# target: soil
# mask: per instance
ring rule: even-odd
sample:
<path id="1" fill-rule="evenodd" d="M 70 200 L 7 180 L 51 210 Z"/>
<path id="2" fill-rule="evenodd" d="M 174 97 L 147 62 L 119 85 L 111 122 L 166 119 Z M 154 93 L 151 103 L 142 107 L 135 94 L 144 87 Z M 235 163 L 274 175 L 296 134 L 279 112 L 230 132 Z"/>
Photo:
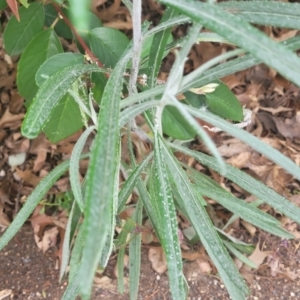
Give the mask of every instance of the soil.
<path id="1" fill-rule="evenodd" d="M 56 267 L 56 257 L 52 248 L 44 254 L 36 247 L 31 226 L 25 225 L 21 230 L 4 249 L 0 254 L 0 299 L 14 299 L 23 300 L 47 299 L 56 300 L 61 299 L 67 284 L 66 279 L 59 283 L 59 271 Z M 261 299 L 277 300 L 300 299 L 300 279 L 293 281 L 283 276 L 279 275 L 275 277 L 271 276 L 268 270 L 262 275 L 254 275 L 254 279 L 250 287 L 251 295 L 247 298 L 256 300 Z M 206 275 L 199 272 L 199 267 L 197 262 L 184 262 L 184 272 L 190 288 L 189 300 L 222 300 L 230 299 L 222 282 L 217 276 Z M 147 253 L 147 248 L 144 248 L 142 257 L 139 296 L 139 300 L 167 300 L 172 299 L 169 292 L 167 274 L 157 274 L 151 267 Z M 129 299 L 129 293 L 119 294 L 117 290 L 117 281 L 115 278 L 99 284 L 95 283 L 92 299 L 123 300 Z M 288 247 L 279 255 L 284 256 L 283 262 L 291 269 L 299 269 L 300 261 L 300 248 L 296 249 L 298 243 L 294 241 L 289 243 Z M 280 240 L 273 238 L 268 242 L 280 244 Z M 109 264 L 110 268 L 116 263 L 113 257 Z"/>

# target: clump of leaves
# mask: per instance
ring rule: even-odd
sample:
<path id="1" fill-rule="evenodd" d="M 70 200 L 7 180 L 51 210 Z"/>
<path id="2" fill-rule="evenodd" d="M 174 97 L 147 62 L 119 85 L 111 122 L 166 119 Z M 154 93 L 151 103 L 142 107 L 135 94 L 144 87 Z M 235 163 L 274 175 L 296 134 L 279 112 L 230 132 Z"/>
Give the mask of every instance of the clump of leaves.
<path id="1" fill-rule="evenodd" d="M 181 253 L 177 227 L 176 212 L 180 211 L 190 222 L 216 267 L 232 299 L 245 299 L 248 289 L 227 251 L 235 251 L 235 256 L 240 254 L 216 229 L 206 211 L 203 196 L 208 196 L 246 221 L 272 234 L 285 238 L 293 238 L 292 234 L 284 230 L 276 219 L 227 192 L 210 179 L 199 172 L 187 172 L 174 156 L 174 151 L 180 151 L 219 173 L 293 220 L 299 222 L 300 209 L 272 190 L 245 173 L 223 162 L 212 140 L 195 118 L 202 120 L 212 125 L 212 130 L 223 130 L 240 139 L 300 179 L 300 167 L 273 148 L 241 129 L 248 121 L 249 111 L 244 111 L 232 92 L 218 79 L 263 62 L 300 87 L 300 60 L 293 51 L 300 48 L 300 36 L 278 43 L 274 42 L 249 23 L 299 29 L 299 5 L 279 2 L 227 2 L 218 4 L 183 0 L 161 0 L 167 8 L 159 25 L 151 29 L 146 21 L 141 27 L 141 1 L 123 1 L 131 13 L 134 23 L 132 41 L 118 30 L 104 27 L 86 8 L 72 0 L 68 9 L 59 7 L 61 0 L 45 6 L 39 2 L 32 2 L 28 8 L 19 8 L 20 23 L 12 16 L 4 31 L 5 48 L 9 55 L 21 55 L 18 66 L 17 83 L 20 94 L 26 98 L 27 113 L 22 125 L 22 134 L 32 140 L 42 131 L 55 143 L 85 126 L 85 130 L 75 145 L 71 158 L 57 167 L 44 178 L 28 198 L 25 204 L 0 240 L 0 250 L 13 237 L 57 179 L 68 170 L 74 198 L 65 235 L 61 271 L 62 277 L 70 262 L 69 283 L 63 299 L 74 299 L 79 293 L 85 300 L 90 297 L 94 274 L 100 265 L 104 269 L 113 250 L 116 217 L 124 208 L 127 199 L 135 188 L 139 196 L 132 219 L 125 227 L 126 232 L 130 232 L 134 223 L 141 225 L 144 210 L 149 218 L 166 256 L 172 298 L 180 300 L 187 298 L 187 287 L 182 270 Z M 191 47 L 198 41 L 228 42 L 236 46 L 234 50 L 213 58 L 188 75 L 183 76 L 184 63 Z M 153 145 L 153 151 L 138 164 L 129 145 L 131 155 L 130 168 L 121 160 L 120 137 L 122 128 L 135 132 L 137 136 Z M 129 241 L 130 279 L 130 299 L 137 299 L 140 268 L 141 240 L 139 236 Z M 174 45 L 181 47 L 166 83 L 161 84 L 157 79 L 162 59 Z M 177 140 L 192 140 L 197 134 L 206 145 L 213 156 L 190 150 Z M 74 38 L 86 55 L 78 53 L 64 53 L 59 37 Z M 181 23 L 191 23 L 188 35 L 180 41 L 172 42 L 171 28 Z M 82 184 L 79 179 L 79 160 L 86 156 L 90 158 L 89 168 Z M 97 131 L 91 151 L 87 156 L 80 155 L 88 137 L 93 131 Z M 151 131 L 149 135 L 135 124 L 134 117 L 143 114 Z M 129 175 L 119 191 L 119 169 Z M 204 26 L 214 32 L 206 35 L 200 32 Z M 117 246 L 126 240 L 121 232 Z M 73 26 L 66 16 L 75 16 Z M 58 19 L 58 13 L 67 22 L 68 26 Z M 94 108 L 96 103 L 100 106 L 99 113 Z"/>

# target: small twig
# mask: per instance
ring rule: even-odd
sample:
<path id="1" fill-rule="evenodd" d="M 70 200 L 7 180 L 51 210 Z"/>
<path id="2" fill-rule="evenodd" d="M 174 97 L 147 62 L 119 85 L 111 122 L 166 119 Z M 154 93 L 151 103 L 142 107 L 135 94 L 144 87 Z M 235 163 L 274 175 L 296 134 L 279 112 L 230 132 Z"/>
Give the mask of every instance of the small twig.
<path id="1" fill-rule="evenodd" d="M 53 2 L 52 3 L 53 6 L 57 12 L 62 18 L 67 25 L 71 30 L 82 47 L 91 60 L 96 63 L 99 67 L 104 68 L 104 66 L 89 48 L 81 37 L 78 33 L 76 29 L 67 17 L 63 12 L 59 5 Z M 109 75 L 109 74 L 105 73 L 105 75 L 108 79 Z"/>

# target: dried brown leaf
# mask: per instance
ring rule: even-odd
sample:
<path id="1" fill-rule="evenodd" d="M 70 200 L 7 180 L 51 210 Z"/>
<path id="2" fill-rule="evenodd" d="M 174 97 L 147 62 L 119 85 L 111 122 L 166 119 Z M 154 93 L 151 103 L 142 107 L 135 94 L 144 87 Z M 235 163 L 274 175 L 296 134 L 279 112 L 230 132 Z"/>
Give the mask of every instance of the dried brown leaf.
<path id="1" fill-rule="evenodd" d="M 154 248 L 150 248 L 148 253 L 148 257 L 152 267 L 157 273 L 164 273 L 167 269 L 167 262 L 165 256 L 164 252 L 163 254 L 163 249 L 160 247 L 156 247 Z"/>
<path id="2" fill-rule="evenodd" d="M 2 203 L 0 201 L 0 227 L 4 227 L 5 228 L 9 226 L 11 222 L 10 221 L 8 217 L 5 213 L 4 211 L 4 207 Z"/>
<path id="3" fill-rule="evenodd" d="M 26 183 L 34 187 L 38 185 L 42 178 L 39 177 L 34 174 L 33 174 L 31 170 L 25 170 L 23 171 L 17 168 L 16 169 L 16 173 L 18 176 L 20 178 Z"/>
<path id="4" fill-rule="evenodd" d="M 2 116 L 0 120 L 0 128 L 5 128 L 9 127 L 10 129 L 14 129 L 20 127 L 21 123 L 21 121 L 24 117 L 24 114 L 22 113 L 18 114 L 14 114 L 10 113 L 9 109 L 7 108 Z"/>
<path id="5" fill-rule="evenodd" d="M 300 137 L 300 114 L 298 115 L 297 115 L 291 119 L 285 119 L 284 122 L 281 118 L 275 117 L 273 117 L 273 119 L 280 134 L 287 138 L 291 138 L 292 139 L 298 137 Z"/>
<path id="6" fill-rule="evenodd" d="M 35 236 L 35 241 L 39 249 L 41 249 L 43 252 L 44 253 L 50 248 L 56 246 L 57 242 L 57 239 L 59 232 L 58 228 L 56 227 L 57 226 L 53 227 L 44 231 L 43 236 L 41 241 L 39 237 L 36 233 Z"/>

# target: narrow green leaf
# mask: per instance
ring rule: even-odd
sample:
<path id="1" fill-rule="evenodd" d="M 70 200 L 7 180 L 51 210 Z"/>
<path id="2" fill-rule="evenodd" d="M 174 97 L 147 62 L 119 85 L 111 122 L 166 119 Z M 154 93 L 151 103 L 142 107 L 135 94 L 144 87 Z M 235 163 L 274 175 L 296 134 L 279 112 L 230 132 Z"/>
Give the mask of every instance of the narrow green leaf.
<path id="1" fill-rule="evenodd" d="M 251 55 L 245 55 L 245 56 L 234 59 L 219 65 L 208 70 L 202 73 L 202 74 L 199 78 L 195 78 L 191 80 L 190 74 L 183 77 L 181 88 L 179 92 L 184 92 L 194 87 L 200 87 L 210 83 L 217 79 L 219 79 L 228 75 L 244 70 L 253 66 L 260 63 L 259 59 L 255 58 Z M 158 96 L 163 94 L 166 85 L 160 85 L 148 90 L 141 92 L 143 93 L 136 94 L 125 99 L 121 103 L 121 108 L 126 107 L 138 102 L 142 102 L 150 98 Z M 281 43 L 288 49 L 291 50 L 295 50 L 300 49 L 300 35 L 295 37 L 287 40 Z"/>
<path id="2" fill-rule="evenodd" d="M 300 16 L 300 5 L 297 3 L 282 3 L 278 1 L 248 1 L 244 2 L 240 1 L 230 1 L 226 2 L 218 3 L 218 6 L 225 10 L 225 11 L 239 16 L 251 23 L 262 25 L 267 25 L 277 27 L 289 28 L 294 29 L 300 29 L 300 24 L 299 20 Z"/>
<path id="3" fill-rule="evenodd" d="M 132 233 L 131 235 L 131 239 L 129 245 L 129 273 L 130 295 L 130 300 L 137 300 L 138 298 L 138 293 L 140 277 L 141 257 L 141 235 L 138 235 L 134 238 Z M 134 211 L 133 217 L 133 221 L 138 225 L 142 225 L 143 211 L 143 205 L 141 200 L 139 200 L 136 206 L 135 213 Z"/>
<path id="4" fill-rule="evenodd" d="M 173 300 L 181 300 L 186 298 L 184 279 L 182 269 L 181 252 L 178 237 L 178 228 L 175 208 L 172 197 L 170 185 L 168 180 L 167 173 L 165 166 L 164 158 L 162 154 L 162 147 L 160 137 L 159 139 L 158 134 L 155 130 L 154 135 L 155 142 L 154 153 L 154 162 L 150 182 L 151 200 L 154 211 L 153 214 L 155 218 L 155 222 L 158 230 L 157 234 L 159 238 L 165 254 L 168 266 L 168 272 L 171 292 Z"/>
<path id="5" fill-rule="evenodd" d="M 226 164 L 226 177 L 244 189 L 270 205 L 276 209 L 284 214 L 291 219 L 299 223 L 300 208 L 296 206 L 285 198 L 278 194 L 273 190 L 255 179 L 241 170 L 235 168 L 228 164 Z M 218 164 L 215 159 L 209 156 L 199 152 L 194 151 L 178 145 L 172 144 L 168 144 L 173 148 L 184 153 L 193 157 L 201 163 L 216 171 L 216 172 L 220 172 L 220 168 Z"/>
<path id="6" fill-rule="evenodd" d="M 81 258 L 82 251 L 84 244 L 84 232 L 83 227 L 81 224 L 79 227 L 74 246 L 71 253 L 70 269 L 69 274 L 69 282 L 67 288 L 64 293 L 62 299 L 63 300 L 75 300 L 76 298 L 79 294 L 79 289 L 80 277 L 79 270 Z"/>
<path id="7" fill-rule="evenodd" d="M 30 42 L 38 33 L 42 31 L 45 17 L 44 13 L 43 4 L 35 2 L 37 3 L 31 3 L 30 7 L 27 10 L 24 6 L 19 8 L 20 21 L 19 23 L 14 15 L 13 15 L 6 26 L 3 37 L 4 41 L 5 49 L 8 55 L 12 56 L 21 54 Z"/>
<path id="8" fill-rule="evenodd" d="M 150 88 L 156 85 L 156 80 L 160 67 L 163 57 L 166 45 L 167 45 L 168 41 L 172 28 L 167 28 L 165 30 L 155 34 L 153 38 L 152 44 L 149 56 L 148 70 L 147 68 L 146 74 L 148 78 L 148 85 Z M 177 16 L 178 14 L 179 13 L 172 9 L 168 8 L 164 13 L 161 22 L 162 23 L 172 18 Z"/>
<path id="9" fill-rule="evenodd" d="M 59 71 L 66 67 L 70 67 L 76 64 L 83 64 L 84 62 L 84 55 L 77 53 L 72 53 L 69 52 L 65 53 L 60 53 L 51 57 L 44 62 L 39 68 L 35 76 L 35 79 L 36 83 L 39 87 L 48 79 L 58 71 Z"/>
<path id="10" fill-rule="evenodd" d="M 67 287 L 62 297 L 62 300 L 75 300 L 79 294 L 79 289 L 80 277 L 77 268 L 77 272 L 76 272 L 74 277 L 72 281 L 69 282 Z"/>
<path id="11" fill-rule="evenodd" d="M 132 219 L 128 218 L 121 232 L 118 236 L 116 243 L 116 247 L 120 247 L 118 254 L 117 260 L 118 280 L 118 290 L 120 293 L 124 293 L 124 263 L 125 247 L 127 239 L 127 238 L 130 233 L 135 227 L 135 223 Z"/>
<path id="12" fill-rule="evenodd" d="M 41 65 L 49 58 L 59 53 L 64 52 L 60 42 L 53 29 L 48 29 L 43 31 L 38 34 L 30 41 L 22 55 L 20 60 L 18 64 L 17 79 L 17 84 L 20 94 L 26 98 L 28 105 L 32 99 L 35 95 L 38 89 L 38 88 L 35 82 L 35 77 L 36 73 Z"/>
<path id="13" fill-rule="evenodd" d="M 119 106 L 122 88 L 122 80 L 124 71 L 127 63 L 131 56 L 126 51 L 126 55 L 121 58 L 109 79 L 107 83 L 102 97 L 101 108 L 98 118 L 98 131 L 92 147 L 92 153 L 87 174 L 87 180 L 85 200 L 85 215 L 84 224 L 86 235 L 85 246 L 82 257 L 82 264 L 80 270 L 80 275 L 82 279 L 80 286 L 81 293 L 84 299 L 88 299 L 90 295 L 94 275 L 104 247 L 106 236 L 111 230 L 111 201 L 114 201 L 115 191 L 115 182 L 119 156 L 116 156 L 118 152 L 119 132 Z"/>
<path id="14" fill-rule="evenodd" d="M 156 100 L 151 100 L 153 101 L 144 102 L 130 107 L 122 111 L 120 115 L 119 123 L 119 127 L 121 128 L 126 125 L 129 121 L 134 119 L 134 117 L 146 111 L 147 109 L 152 108 L 158 105 L 158 101 Z"/>
<path id="15" fill-rule="evenodd" d="M 210 69 L 202 73 L 200 77 L 191 79 L 193 72 L 187 75 L 183 78 L 183 82 L 181 91 L 185 91 L 193 87 L 200 87 L 212 82 L 217 79 L 219 79 L 231 74 L 244 70 L 253 66 L 260 63 L 261 61 L 253 56 L 249 54 L 226 62 Z M 300 48 L 300 36 L 296 36 L 281 43 L 286 49 L 294 51 Z"/>
<path id="16" fill-rule="evenodd" d="M 34 190 L 27 199 L 24 205 L 9 227 L 6 230 L 0 239 L 0 250 L 4 248 L 8 242 L 12 239 L 29 217 L 44 196 L 61 175 L 62 176 L 66 171 L 69 167 L 69 161 L 65 161 L 54 169 L 44 178 L 40 182 Z M 81 157 L 84 158 L 89 156 L 87 155 Z"/>
<path id="17" fill-rule="evenodd" d="M 236 221 L 239 217 L 235 214 L 233 214 L 222 229 L 223 231 L 229 226 Z M 257 200 L 256 200 L 250 203 L 250 205 L 255 206 L 253 207 L 257 207 L 264 203 L 265 202 L 259 199 Z"/>
<path id="18" fill-rule="evenodd" d="M 198 22 L 222 36 L 258 58 L 267 65 L 273 68 L 300 87 L 300 79 L 298 75 L 300 67 L 300 60 L 298 56 L 285 48 L 281 45 L 273 41 L 257 29 L 249 25 L 250 24 L 238 17 L 223 11 L 223 10 L 214 4 L 183 0 L 163 0 L 162 3 L 170 6 L 189 16 L 196 22 Z"/>
<path id="19" fill-rule="evenodd" d="M 52 76 L 42 85 L 32 103 L 26 115 L 22 125 L 22 134 L 28 138 L 32 139 L 36 137 L 41 132 L 42 128 L 46 122 L 49 118 L 53 109 L 58 103 L 61 98 L 67 91 L 77 78 L 83 74 L 87 72 L 105 72 L 105 70 L 100 68 L 95 65 L 90 65 L 78 64 L 70 67 L 66 67 L 60 71 L 57 72 Z"/>
<path id="20" fill-rule="evenodd" d="M 216 266 L 226 286 L 231 297 L 236 300 L 244 299 L 248 292 L 247 286 L 235 266 L 232 260 L 228 254 L 209 217 L 205 209 L 198 200 L 199 194 L 197 196 L 186 174 L 182 169 L 177 160 L 169 150 L 165 144 L 162 143 L 163 158 L 167 165 L 171 175 L 173 178 L 173 183 L 175 184 L 180 195 L 180 199 L 185 199 L 178 204 L 185 210 L 210 257 Z"/>
<path id="21" fill-rule="evenodd" d="M 118 170 L 120 169 L 121 159 L 121 144 L 119 140 L 118 141 L 118 150 L 116 154 L 115 155 L 115 159 L 117 162 L 115 176 L 113 191 L 113 196 L 110 202 L 109 216 L 110 220 L 110 225 L 108 231 L 102 251 L 99 262 L 100 267 L 103 269 L 107 266 L 110 257 L 113 250 L 114 237 L 115 235 L 116 220 L 118 205 L 118 198 L 119 184 L 120 186 L 119 179 L 119 174 Z"/>
<path id="22" fill-rule="evenodd" d="M 245 256 L 233 246 L 230 242 L 223 240 L 223 242 L 227 249 L 241 261 L 246 264 L 252 268 L 256 269 L 258 267 L 252 261 Z"/>
<path id="23" fill-rule="evenodd" d="M 300 168 L 292 161 L 277 150 L 271 146 L 261 141 L 246 131 L 241 129 L 226 121 L 213 114 L 208 111 L 197 110 L 192 107 L 187 106 L 187 110 L 193 115 L 203 120 L 216 127 L 220 128 L 225 131 L 243 141 L 252 147 L 252 148 L 261 153 L 279 165 L 300 180 Z"/>
<path id="24" fill-rule="evenodd" d="M 79 172 L 79 167 L 80 157 L 85 144 L 88 137 L 95 128 L 95 126 L 91 126 L 85 130 L 76 143 L 72 152 L 72 154 L 70 160 L 70 182 L 72 191 L 74 195 L 75 200 L 77 203 L 81 211 L 83 212 L 83 207 L 84 207 L 80 181 Z"/>
<path id="25" fill-rule="evenodd" d="M 197 188 L 203 196 L 205 196 L 215 200 L 228 210 L 238 215 L 243 219 L 256 226 L 272 234 L 283 238 L 290 239 L 294 237 L 293 235 L 287 232 L 287 231 L 280 227 L 280 222 L 269 215 L 265 213 L 253 206 L 235 197 L 230 193 L 225 190 L 217 184 L 207 176 L 189 168 L 189 174 L 195 183 L 197 184 Z"/>
<path id="26" fill-rule="evenodd" d="M 150 160 L 153 156 L 153 153 L 150 153 L 132 172 L 128 179 L 126 180 L 119 193 L 118 208 L 117 214 L 118 214 L 122 211 L 127 200 L 136 184 L 136 182 L 141 173 Z"/>
<path id="27" fill-rule="evenodd" d="M 118 30 L 112 28 L 104 27 L 96 28 L 90 31 L 88 36 L 91 49 L 93 52 L 107 68 L 114 68 L 125 50 L 129 43 L 129 39 L 127 38 L 125 34 Z"/>
<path id="28" fill-rule="evenodd" d="M 84 227 L 81 222 L 78 227 L 78 233 L 77 233 L 73 248 L 71 252 L 70 266 L 69 277 L 69 282 L 72 282 L 74 278 L 76 278 L 79 273 L 79 268 L 81 264 L 81 262 L 82 252 L 84 247 L 85 237 Z M 79 293 L 79 284 L 78 286 L 78 295 Z"/>
<path id="29" fill-rule="evenodd" d="M 149 64 L 149 53 L 150 53 L 153 40 L 154 37 L 152 35 L 144 40 L 142 47 L 140 69 L 144 69 L 148 68 Z M 168 37 L 167 44 L 168 44 L 172 43 L 173 39 L 172 34 L 169 34 Z M 169 50 L 165 48 L 164 53 L 163 51 L 163 56 L 162 58 L 166 57 L 170 50 Z M 128 68 L 132 66 L 131 65 L 129 62 Z M 142 70 L 141 72 L 143 72 Z"/>
<path id="30" fill-rule="evenodd" d="M 61 260 L 60 273 L 59 280 L 61 281 L 66 271 L 69 261 L 70 254 L 71 232 L 73 215 L 75 208 L 76 202 L 74 201 L 70 212 L 68 218 L 67 224 L 63 241 L 62 259 Z"/>

